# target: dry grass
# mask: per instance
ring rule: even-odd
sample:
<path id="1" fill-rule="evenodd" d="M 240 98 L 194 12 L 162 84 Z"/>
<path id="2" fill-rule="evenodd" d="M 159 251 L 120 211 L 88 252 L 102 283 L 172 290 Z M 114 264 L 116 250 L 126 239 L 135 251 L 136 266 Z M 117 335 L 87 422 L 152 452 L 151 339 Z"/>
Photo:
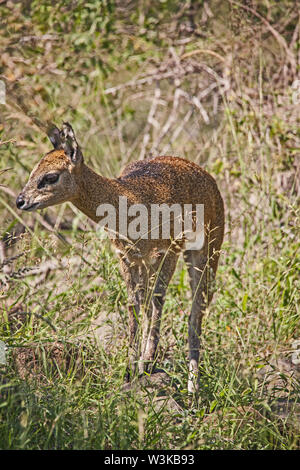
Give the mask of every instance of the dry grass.
<path id="1" fill-rule="evenodd" d="M 203 2 L 111 2 L 93 2 L 95 9 L 75 2 L 71 11 L 50 6 L 51 1 L 0 4 L 6 35 L 1 37 L 0 75 L 7 83 L 7 106 L 0 105 L 1 298 L 1 338 L 9 347 L 9 365 L 1 371 L 0 448 L 184 449 L 294 449 L 299 447 L 299 217 L 299 86 L 299 13 L 295 1 Z M 173 154 L 198 162 L 215 175 L 226 203 L 226 234 L 217 281 L 217 293 L 204 321 L 201 390 L 198 401 L 192 401 L 186 390 L 187 319 L 190 306 L 185 267 L 180 262 L 166 299 L 158 361 L 165 372 L 164 383 L 140 383 L 137 390 L 124 390 L 127 352 L 126 292 L 108 241 L 99 239 L 94 225 L 68 203 L 37 214 L 19 214 L 13 202 L 36 161 L 51 147 L 43 131 L 48 121 L 70 121 L 76 130 L 89 165 L 106 176 L 115 176 L 126 163 L 153 154 Z"/>

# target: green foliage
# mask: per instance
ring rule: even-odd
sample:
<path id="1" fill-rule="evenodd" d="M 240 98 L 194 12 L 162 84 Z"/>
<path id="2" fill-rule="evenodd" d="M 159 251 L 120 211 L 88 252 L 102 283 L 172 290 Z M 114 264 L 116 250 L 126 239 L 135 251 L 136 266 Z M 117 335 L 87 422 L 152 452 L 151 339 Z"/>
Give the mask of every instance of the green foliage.
<path id="1" fill-rule="evenodd" d="M 46 33 L 50 31 L 66 34 L 76 33 L 78 37 L 83 33 L 87 32 L 91 35 L 96 32 L 106 34 L 109 32 L 113 22 L 114 2 L 109 0 L 93 0 L 89 3 L 82 0 L 67 2 L 59 1 L 54 3 L 50 0 L 46 0 L 40 1 L 34 0 L 23 4 L 23 10 L 24 14 L 31 19 L 36 26 L 41 32 Z"/>
<path id="2" fill-rule="evenodd" d="M 299 14 L 294 1 L 243 2 L 223 1 L 71 1 L 29 1 L 0 3 L 1 49 L 0 74 L 7 84 L 7 106 L 0 105 L 0 250 L 0 339 L 8 345 L 8 364 L 0 367 L 0 449 L 299 449 L 299 243 L 299 95 L 298 90 Z M 187 351 L 188 317 L 191 301 L 185 265 L 180 261 L 168 292 L 164 309 L 158 363 L 168 376 L 167 384 L 140 383 L 140 388 L 124 389 L 128 343 L 127 294 L 111 246 L 95 230 L 94 225 L 68 203 L 37 214 L 23 214 L 15 209 L 15 198 L 39 158 L 52 148 L 36 121 L 72 122 L 88 164 L 106 176 L 116 176 L 123 165 L 151 154 L 176 154 L 201 164 L 216 177 L 226 205 L 226 232 L 213 302 L 203 321 L 200 394 L 192 399 L 187 392 Z"/>

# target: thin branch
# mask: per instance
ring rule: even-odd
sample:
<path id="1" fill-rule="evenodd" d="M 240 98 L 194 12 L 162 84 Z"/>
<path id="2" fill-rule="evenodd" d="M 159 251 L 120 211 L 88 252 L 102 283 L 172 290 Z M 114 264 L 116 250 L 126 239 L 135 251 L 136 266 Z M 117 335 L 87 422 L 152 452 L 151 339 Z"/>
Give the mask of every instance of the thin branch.
<path id="1" fill-rule="evenodd" d="M 284 50 L 291 65 L 293 73 L 295 74 L 297 67 L 297 65 L 294 57 L 288 46 L 287 42 L 285 40 L 282 35 L 280 35 L 276 29 L 261 15 L 255 10 L 252 8 L 246 5 L 242 5 L 242 4 L 233 0 L 230 0 L 231 3 L 236 5 L 250 12 L 255 16 L 260 19 L 273 35 L 279 44 Z"/>

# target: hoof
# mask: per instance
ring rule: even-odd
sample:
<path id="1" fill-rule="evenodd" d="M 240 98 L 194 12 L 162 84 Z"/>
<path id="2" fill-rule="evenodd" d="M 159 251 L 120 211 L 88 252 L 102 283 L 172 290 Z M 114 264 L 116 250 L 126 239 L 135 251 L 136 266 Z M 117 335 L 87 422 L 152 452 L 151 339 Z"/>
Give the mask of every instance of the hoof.
<path id="1" fill-rule="evenodd" d="M 152 360 L 140 360 L 138 366 L 139 375 L 141 375 L 148 374 L 148 375 L 152 374 L 158 370 L 155 368 L 156 362 Z"/>

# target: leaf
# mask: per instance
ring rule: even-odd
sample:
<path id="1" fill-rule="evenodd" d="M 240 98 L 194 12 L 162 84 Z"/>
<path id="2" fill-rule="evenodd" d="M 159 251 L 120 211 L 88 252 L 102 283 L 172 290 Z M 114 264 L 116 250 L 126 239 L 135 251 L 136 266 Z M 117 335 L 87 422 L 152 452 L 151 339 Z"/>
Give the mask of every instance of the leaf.
<path id="1" fill-rule="evenodd" d="M 246 292 L 243 297 L 242 304 L 242 309 L 245 313 L 247 305 L 248 295 Z"/>
<path id="2" fill-rule="evenodd" d="M 212 413 L 216 406 L 218 402 L 216 401 L 218 400 L 215 400 L 211 403 L 210 408 L 210 413 Z"/>

